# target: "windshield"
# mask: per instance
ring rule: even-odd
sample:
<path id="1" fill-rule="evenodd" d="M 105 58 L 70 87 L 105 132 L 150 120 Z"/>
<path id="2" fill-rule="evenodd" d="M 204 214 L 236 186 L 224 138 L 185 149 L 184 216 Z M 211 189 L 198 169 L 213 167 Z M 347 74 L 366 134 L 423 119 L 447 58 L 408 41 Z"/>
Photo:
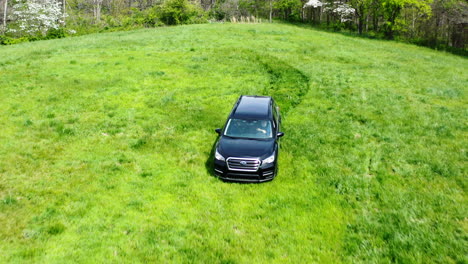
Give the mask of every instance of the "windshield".
<path id="1" fill-rule="evenodd" d="M 230 119 L 227 124 L 224 135 L 232 137 L 261 139 L 272 138 L 272 128 L 270 120 L 252 120 L 234 119 Z"/>

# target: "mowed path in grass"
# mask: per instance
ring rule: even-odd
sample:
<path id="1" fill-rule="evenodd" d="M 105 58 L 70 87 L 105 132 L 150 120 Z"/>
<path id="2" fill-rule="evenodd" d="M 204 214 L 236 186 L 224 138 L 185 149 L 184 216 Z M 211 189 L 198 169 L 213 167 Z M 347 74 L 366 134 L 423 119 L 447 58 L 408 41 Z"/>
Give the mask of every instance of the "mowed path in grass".
<path id="1" fill-rule="evenodd" d="M 466 200 L 466 115 L 467 59 L 405 44 L 354 38 L 281 24 L 217 24 L 173 27 L 110 33 L 0 47 L 0 262 L 62 263 L 67 262 L 129 262 L 269 263 L 406 262 L 434 263 L 466 262 L 467 215 Z M 208 160 L 216 136 L 214 129 L 222 126 L 235 101 L 242 94 L 273 95 L 282 109 L 285 136 L 281 141 L 280 172 L 274 181 L 263 184 L 233 184 L 221 182 L 210 174 Z"/>

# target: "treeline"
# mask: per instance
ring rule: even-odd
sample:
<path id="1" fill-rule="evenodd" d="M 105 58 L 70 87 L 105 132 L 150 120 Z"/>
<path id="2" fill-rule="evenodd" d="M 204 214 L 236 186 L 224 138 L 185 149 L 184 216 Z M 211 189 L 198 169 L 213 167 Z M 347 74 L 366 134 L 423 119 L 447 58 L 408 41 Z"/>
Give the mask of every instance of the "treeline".
<path id="1" fill-rule="evenodd" d="M 422 45 L 438 48 L 456 48 L 466 51 L 468 40 L 468 3 L 462 0 L 261 0 L 0 0 L 0 9 L 2 20 L 0 31 L 0 42 L 6 43 L 30 39 L 53 38 L 74 34 L 83 34 L 93 32 L 170 25 L 214 22 L 218 21 L 247 22 L 271 21 L 277 19 L 292 22 L 308 23 L 331 30 L 353 32 L 370 37 L 403 40 Z"/>

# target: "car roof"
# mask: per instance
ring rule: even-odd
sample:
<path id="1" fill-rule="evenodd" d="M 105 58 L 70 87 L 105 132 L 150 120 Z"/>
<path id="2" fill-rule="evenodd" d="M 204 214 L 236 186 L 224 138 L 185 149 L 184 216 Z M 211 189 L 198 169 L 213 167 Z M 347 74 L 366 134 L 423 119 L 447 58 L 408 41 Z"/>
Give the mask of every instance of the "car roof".
<path id="1" fill-rule="evenodd" d="M 249 119 L 269 119 L 271 114 L 270 107 L 272 98 L 267 96 L 241 96 L 238 101 L 237 105 L 233 112 L 231 116 L 232 118 Z"/>

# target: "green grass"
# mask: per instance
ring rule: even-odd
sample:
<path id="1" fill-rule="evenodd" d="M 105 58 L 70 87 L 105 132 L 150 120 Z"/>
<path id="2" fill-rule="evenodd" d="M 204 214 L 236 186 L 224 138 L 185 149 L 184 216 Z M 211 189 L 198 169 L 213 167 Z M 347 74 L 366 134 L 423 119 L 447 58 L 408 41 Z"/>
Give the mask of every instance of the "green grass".
<path id="1" fill-rule="evenodd" d="M 274 24 L 244 25 L 218 24 L 173 27 L 101 34 L 0 47 L 0 262 L 25 263 L 175 262 L 218 263 L 391 263 L 467 263 L 467 221 L 466 174 L 468 61 L 464 58 L 400 43 L 361 39 L 285 25 Z M 285 136 L 282 140 L 279 175 L 274 181 L 263 184 L 233 184 L 221 182 L 210 174 L 208 160 L 216 135 L 213 129 L 222 126 L 234 102 L 242 94 L 273 95 L 281 106 Z"/>

